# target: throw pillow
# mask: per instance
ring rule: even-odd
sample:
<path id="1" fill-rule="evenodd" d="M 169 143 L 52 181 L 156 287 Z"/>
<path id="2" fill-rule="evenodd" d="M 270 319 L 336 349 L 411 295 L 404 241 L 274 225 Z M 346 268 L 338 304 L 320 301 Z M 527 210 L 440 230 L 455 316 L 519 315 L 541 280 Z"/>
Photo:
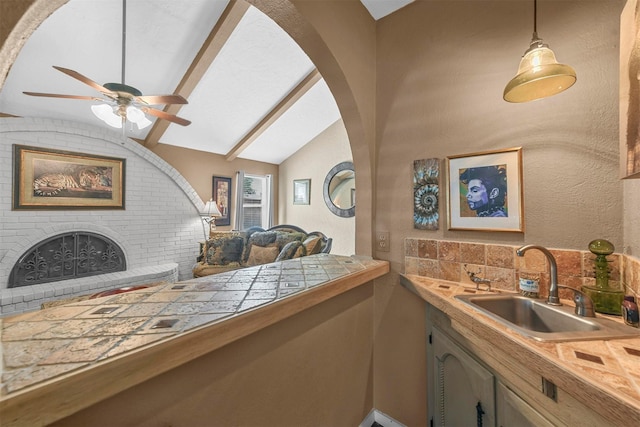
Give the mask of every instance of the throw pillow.
<path id="1" fill-rule="evenodd" d="M 239 247 L 240 252 L 242 253 L 246 239 L 246 233 L 241 231 L 214 231 L 206 242 L 205 253 L 205 263 L 211 265 L 218 265 L 227 264 L 231 262 L 241 261 L 240 256 L 236 255 Z"/>
<path id="2" fill-rule="evenodd" d="M 224 265 L 232 262 L 240 262 L 242 253 L 244 248 L 244 239 L 241 237 L 233 237 L 224 242 L 222 248 L 222 253 L 221 257 Z"/>
<path id="3" fill-rule="evenodd" d="M 294 241 L 298 241 L 302 242 L 306 236 L 304 233 L 296 232 L 289 232 L 277 231 L 277 237 L 276 242 L 278 247 L 282 249 L 289 243 Z"/>
<path id="4" fill-rule="evenodd" d="M 232 262 L 240 262 L 244 246 L 244 239 L 240 236 L 234 236 L 230 237 L 228 236 L 224 238 L 213 239 L 208 242 L 207 255 L 207 264 L 212 265 L 226 265 Z"/>
<path id="5" fill-rule="evenodd" d="M 280 261 L 306 256 L 306 248 L 301 242 L 296 240 L 286 244 L 280 253 L 277 257 L 275 261 Z"/>
<path id="6" fill-rule="evenodd" d="M 313 236 L 308 237 L 303 243 L 306 249 L 306 254 L 309 255 L 320 253 L 322 249 L 322 242 L 321 237 Z"/>
<path id="7" fill-rule="evenodd" d="M 253 245 L 251 247 L 249 256 L 247 262 L 247 266 L 253 266 L 265 264 L 269 263 L 274 262 L 279 252 L 278 248 L 274 246 L 268 247 L 264 247 Z"/>
<path id="8" fill-rule="evenodd" d="M 272 231 L 265 232 L 256 232 L 252 234 L 249 239 L 250 244 L 264 247 L 275 242 L 277 237 L 277 233 Z"/>

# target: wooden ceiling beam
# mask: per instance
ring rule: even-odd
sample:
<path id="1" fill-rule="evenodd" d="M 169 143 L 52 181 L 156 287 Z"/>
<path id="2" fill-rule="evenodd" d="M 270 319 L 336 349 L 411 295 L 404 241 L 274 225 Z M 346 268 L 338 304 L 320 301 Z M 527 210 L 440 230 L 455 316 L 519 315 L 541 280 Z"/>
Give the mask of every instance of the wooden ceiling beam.
<path id="1" fill-rule="evenodd" d="M 235 159 L 261 135 L 268 128 L 279 118 L 307 92 L 322 78 L 318 70 L 314 69 L 290 92 L 280 102 L 276 107 L 272 110 L 234 147 L 226 154 L 226 160 L 231 161 Z"/>
<path id="2" fill-rule="evenodd" d="M 199 82 L 205 74 L 250 6 L 249 3 L 241 0 L 231 0 L 225 9 L 179 84 L 174 92 L 188 99 L 191 94 Z M 149 148 L 158 144 L 162 136 L 168 128 L 170 121 L 157 119 L 144 141 L 143 145 Z M 173 104 L 166 106 L 163 111 L 167 113 L 177 115 L 181 109 L 181 105 Z"/>

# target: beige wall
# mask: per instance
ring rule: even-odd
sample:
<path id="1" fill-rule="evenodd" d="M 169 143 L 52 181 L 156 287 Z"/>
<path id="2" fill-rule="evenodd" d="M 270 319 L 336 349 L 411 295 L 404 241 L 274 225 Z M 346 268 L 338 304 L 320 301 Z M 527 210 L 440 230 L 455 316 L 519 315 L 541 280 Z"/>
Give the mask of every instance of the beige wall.
<path id="1" fill-rule="evenodd" d="M 336 164 L 345 161 L 352 161 L 348 137 L 342 121 L 338 120 L 331 126 L 312 141 L 280 165 L 280 196 L 279 200 L 280 212 L 279 223 L 297 225 L 308 231 L 318 230 L 323 232 L 333 239 L 331 253 L 350 256 L 355 253 L 355 218 L 344 218 L 336 216 L 327 208 L 323 196 L 323 186 L 326 175 Z M 310 205 L 293 205 L 293 179 L 311 179 Z"/>
<path id="2" fill-rule="evenodd" d="M 205 202 L 212 197 L 212 176 L 232 177 L 231 226 L 217 226 L 218 230 L 230 230 L 235 228 L 236 196 L 236 172 L 242 170 L 248 173 L 262 175 L 269 174 L 273 175 L 273 182 L 278 183 L 278 165 L 248 160 L 238 159 L 227 161 L 223 155 L 216 154 L 181 148 L 164 144 L 156 144 L 151 150 L 170 164 L 190 183 L 203 201 Z M 276 183 L 274 190 L 275 201 L 278 197 L 278 188 Z M 274 218 L 278 218 L 278 206 L 275 206 Z"/>

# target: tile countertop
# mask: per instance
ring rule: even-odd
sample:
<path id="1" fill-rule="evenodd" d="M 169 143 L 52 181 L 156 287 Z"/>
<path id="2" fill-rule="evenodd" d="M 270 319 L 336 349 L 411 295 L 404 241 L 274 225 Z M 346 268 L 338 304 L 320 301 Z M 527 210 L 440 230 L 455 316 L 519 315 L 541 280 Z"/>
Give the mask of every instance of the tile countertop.
<path id="1" fill-rule="evenodd" d="M 476 293 L 474 289 L 460 283 L 434 279 L 413 275 L 401 275 L 401 282 L 403 286 L 448 316 L 455 330 L 465 336 L 472 334 L 491 337 L 491 346 L 497 346 L 508 351 L 517 362 L 524 364 L 539 375 L 549 378 L 564 391 L 602 415 L 620 425 L 635 424 L 640 418 L 640 337 L 620 339 L 561 342 L 542 342 L 524 337 L 454 298 L 458 294 Z"/>
<path id="2" fill-rule="evenodd" d="M 0 354 L 3 360 L 0 395 L 0 425 L 42 425 L 50 423 L 110 396 L 284 319 L 385 274 L 390 270 L 388 262 L 366 258 L 319 254 L 306 257 L 232 271 L 215 275 L 72 303 L 0 319 Z M 93 384 L 91 393 L 86 393 L 86 384 Z"/>

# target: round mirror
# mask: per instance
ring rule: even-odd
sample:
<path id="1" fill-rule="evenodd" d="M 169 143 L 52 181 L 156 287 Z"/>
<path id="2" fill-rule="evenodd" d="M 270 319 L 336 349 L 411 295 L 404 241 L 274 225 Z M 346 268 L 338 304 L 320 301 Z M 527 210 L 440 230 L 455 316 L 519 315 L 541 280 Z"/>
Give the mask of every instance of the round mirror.
<path id="1" fill-rule="evenodd" d="M 355 214 L 355 174 L 354 167 L 352 162 L 341 162 L 330 170 L 325 179 L 323 187 L 324 200 L 331 212 L 341 217 L 353 217 Z"/>

